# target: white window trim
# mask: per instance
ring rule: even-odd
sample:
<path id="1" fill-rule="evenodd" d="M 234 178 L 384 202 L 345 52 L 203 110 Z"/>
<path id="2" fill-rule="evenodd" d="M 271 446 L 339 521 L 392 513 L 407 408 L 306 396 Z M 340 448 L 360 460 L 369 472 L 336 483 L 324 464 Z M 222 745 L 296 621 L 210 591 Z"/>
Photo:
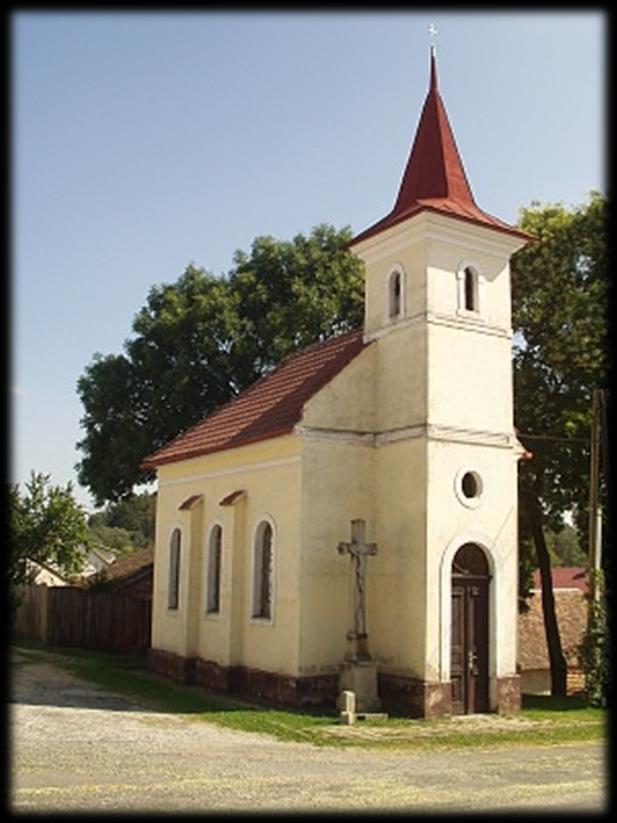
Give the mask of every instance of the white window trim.
<path id="1" fill-rule="evenodd" d="M 204 618 L 208 620 L 221 621 L 223 608 L 222 610 L 223 573 L 225 557 L 225 529 L 222 522 L 217 519 L 211 523 L 207 531 L 205 542 L 204 561 L 205 559 L 204 588 L 202 610 Z M 221 563 L 219 573 L 219 610 L 216 612 L 208 611 L 209 579 L 211 543 L 212 537 L 214 530 L 218 526 L 221 530 Z"/>
<path id="2" fill-rule="evenodd" d="M 385 298 L 384 302 L 385 310 L 385 324 L 392 324 L 400 322 L 406 315 L 406 272 L 403 264 L 397 261 L 390 269 L 385 281 Z M 390 315 L 391 287 L 391 281 L 395 274 L 398 274 L 400 278 L 400 309 L 397 315 Z"/>
<path id="3" fill-rule="evenodd" d="M 165 591 L 166 603 L 166 614 L 169 616 L 177 616 L 180 612 L 181 594 L 182 588 L 181 583 L 182 557 L 184 549 L 184 529 L 180 523 L 176 522 L 169 530 L 167 538 L 167 547 L 166 551 L 167 561 L 167 574 Z M 177 593 L 177 604 L 174 608 L 170 606 L 171 561 L 172 538 L 176 530 L 179 530 L 180 536 L 178 570 Z"/>
<path id="4" fill-rule="evenodd" d="M 274 519 L 268 512 L 256 517 L 250 544 L 250 567 L 251 571 L 249 591 L 249 612 L 249 619 L 251 624 L 262 626 L 275 626 L 276 602 L 277 554 L 277 531 Z M 254 616 L 255 598 L 255 577 L 256 537 L 261 526 L 265 521 L 270 525 L 272 532 L 271 555 L 271 584 L 270 617 L 268 618 Z"/>
<path id="5" fill-rule="evenodd" d="M 485 279 L 481 268 L 474 260 L 464 260 L 459 263 L 456 271 L 457 285 L 457 315 L 477 319 L 482 314 L 484 299 L 484 289 Z M 465 273 L 466 269 L 472 269 L 475 274 L 474 295 L 475 297 L 476 309 L 470 310 L 465 307 Z"/>
<path id="6" fill-rule="evenodd" d="M 459 468 L 455 476 L 453 483 L 456 496 L 460 503 L 467 508 L 472 509 L 477 509 L 482 505 L 485 488 L 485 482 L 483 476 L 475 465 L 466 465 Z M 473 474 L 479 486 L 479 492 L 477 496 L 470 498 L 464 494 L 462 486 L 463 478 L 468 473 Z"/>

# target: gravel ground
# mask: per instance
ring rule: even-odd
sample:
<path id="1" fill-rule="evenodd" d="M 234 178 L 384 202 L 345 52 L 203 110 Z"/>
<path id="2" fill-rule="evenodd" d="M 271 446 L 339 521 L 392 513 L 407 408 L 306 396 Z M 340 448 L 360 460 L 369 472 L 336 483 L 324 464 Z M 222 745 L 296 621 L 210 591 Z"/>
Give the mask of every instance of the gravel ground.
<path id="1" fill-rule="evenodd" d="M 13 665 L 11 719 L 11 808 L 16 811 L 207 811 L 211 810 L 300 811 L 390 810 L 394 811 L 569 810 L 597 812 L 605 809 L 604 751 L 600 745 L 516 748 L 430 753 L 381 752 L 324 748 L 278 741 L 267 736 L 234 731 L 181 716 L 148 711 L 122 697 L 101 690 L 46 663 L 32 663 L 16 657 Z"/>

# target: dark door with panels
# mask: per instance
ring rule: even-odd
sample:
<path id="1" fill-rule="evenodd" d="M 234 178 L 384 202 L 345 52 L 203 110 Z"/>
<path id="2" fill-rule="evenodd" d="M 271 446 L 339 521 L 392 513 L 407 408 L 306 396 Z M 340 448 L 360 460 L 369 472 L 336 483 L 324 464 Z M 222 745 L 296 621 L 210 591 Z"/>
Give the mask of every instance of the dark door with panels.
<path id="1" fill-rule="evenodd" d="M 454 557 L 452 568 L 451 681 L 452 695 L 452 713 L 457 714 L 487 712 L 489 708 L 488 669 L 488 592 L 490 579 L 486 557 L 479 546 L 470 543 L 462 546 Z"/>

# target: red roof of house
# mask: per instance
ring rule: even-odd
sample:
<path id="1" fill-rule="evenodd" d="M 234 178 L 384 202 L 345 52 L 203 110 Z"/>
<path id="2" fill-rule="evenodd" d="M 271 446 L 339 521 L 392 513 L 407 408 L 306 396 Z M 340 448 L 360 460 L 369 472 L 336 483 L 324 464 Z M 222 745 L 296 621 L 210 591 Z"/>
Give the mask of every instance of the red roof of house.
<path id="1" fill-rule="evenodd" d="M 115 581 L 131 577 L 136 573 L 153 564 L 154 556 L 154 548 L 151 546 L 144 549 L 135 550 L 119 558 L 103 572 L 105 580 Z"/>
<path id="2" fill-rule="evenodd" d="M 523 671 L 532 670 L 540 670 L 549 668 L 549 661 L 541 595 L 537 593 L 528 600 L 529 611 L 518 615 L 518 661 Z M 558 588 L 555 592 L 555 609 L 563 651 L 569 667 L 579 666 L 578 647 L 582 640 L 586 629 L 588 610 L 587 603 L 581 591 Z"/>
<path id="3" fill-rule="evenodd" d="M 260 379 L 229 402 L 147 458 L 142 465 L 145 470 L 158 466 L 287 434 L 301 418 L 303 405 L 367 346 L 363 341 L 362 330 L 356 330 L 310 346 L 290 356 L 269 374 Z"/>
<path id="4" fill-rule="evenodd" d="M 578 589 L 586 593 L 588 589 L 587 570 L 583 567 L 554 567 L 551 571 L 553 586 L 554 590 L 573 589 Z M 533 574 L 533 588 L 537 590 L 541 590 L 540 570 L 536 569 Z"/>
<path id="5" fill-rule="evenodd" d="M 430 84 L 418 127 L 394 207 L 387 216 L 354 237 L 349 245 L 353 245 L 394 225 L 424 210 L 430 210 L 531 240 L 530 235 L 481 210 L 476 204 L 470 187 L 438 87 L 435 53 L 431 50 L 431 67 Z"/>

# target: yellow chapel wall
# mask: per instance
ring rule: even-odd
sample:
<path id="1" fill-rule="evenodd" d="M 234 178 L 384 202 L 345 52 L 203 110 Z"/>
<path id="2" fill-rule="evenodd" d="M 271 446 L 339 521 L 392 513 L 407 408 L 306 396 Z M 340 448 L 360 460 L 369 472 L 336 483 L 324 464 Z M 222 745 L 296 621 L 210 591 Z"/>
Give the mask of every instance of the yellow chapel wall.
<path id="1" fill-rule="evenodd" d="M 366 520 L 366 540 L 378 543 L 378 554 L 368 559 L 367 584 L 367 623 L 369 649 L 385 672 L 410 676 L 422 676 L 424 646 L 426 474 L 425 445 L 420 438 L 393 439 L 378 446 L 374 432 L 376 419 L 387 417 L 383 407 L 396 407 L 397 392 L 406 393 L 405 379 L 393 379 L 384 394 L 369 388 L 377 384 L 380 369 L 388 364 L 389 356 L 383 357 L 381 347 L 390 345 L 390 340 L 379 339 L 367 348 L 306 404 L 299 429 L 303 434 L 303 475 L 300 654 L 300 673 L 306 675 L 335 673 L 349 647 L 345 635 L 352 625 L 352 570 L 350 556 L 337 553 L 338 542 L 350 540 L 350 520 L 357 518 Z M 409 362 L 402 335 L 394 347 L 400 357 L 398 372 Z M 400 421 L 409 423 L 408 409 Z M 401 416 L 405 411 L 405 402 L 400 403 Z"/>
<path id="2" fill-rule="evenodd" d="M 186 657 L 198 657 L 224 666 L 237 665 L 294 675 L 298 666 L 297 648 L 299 625 L 298 582 L 301 463 L 299 438 L 289 435 L 160 467 L 158 473 L 157 523 L 154 578 L 152 646 Z M 263 517 L 270 519 L 274 530 L 274 596 L 272 621 L 261 621 L 251 617 L 253 542 L 255 530 Z M 220 614 L 206 615 L 206 555 L 210 531 L 217 522 L 223 529 Z M 180 608 L 175 612 L 167 609 L 167 596 L 170 536 L 177 525 L 182 529 L 183 540 L 180 585 Z M 204 495 L 198 534 L 190 542 L 191 522 L 200 507 L 191 511 L 179 511 L 179 506 L 192 495 Z M 221 499 L 240 489 L 246 491 L 246 497 L 229 506 L 220 506 Z M 187 603 L 197 603 L 191 615 L 187 613 Z"/>
<path id="3" fill-rule="evenodd" d="M 301 421 L 297 428 L 303 439 L 301 532 L 299 670 L 301 675 L 335 674 L 347 650 L 346 634 L 351 625 L 350 588 L 351 577 L 349 556 L 338 555 L 338 542 L 350 540 L 351 519 L 359 518 L 367 520 L 367 540 L 374 529 L 374 496 L 372 490 L 374 471 L 373 429 L 374 425 L 374 346 L 368 346 L 305 404 Z"/>

